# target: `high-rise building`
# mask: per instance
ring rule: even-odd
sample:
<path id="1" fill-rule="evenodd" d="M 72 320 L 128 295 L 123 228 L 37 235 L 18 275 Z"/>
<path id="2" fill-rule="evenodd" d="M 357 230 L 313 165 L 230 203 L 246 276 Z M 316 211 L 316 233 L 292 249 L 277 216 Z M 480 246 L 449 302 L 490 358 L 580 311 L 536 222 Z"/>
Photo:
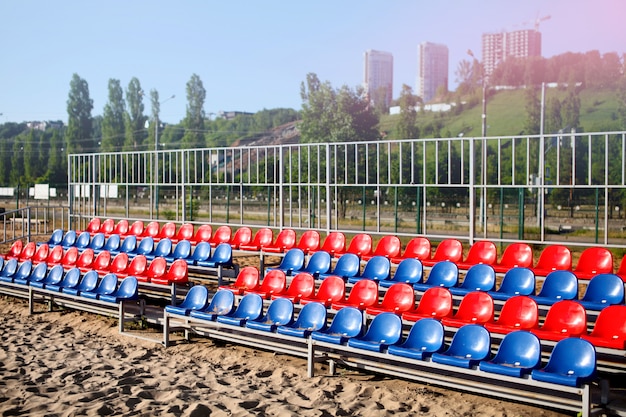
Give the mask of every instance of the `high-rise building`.
<path id="1" fill-rule="evenodd" d="M 424 103 L 430 102 L 436 95 L 438 89 L 442 87 L 447 91 L 448 87 L 448 57 L 449 53 L 447 45 L 424 42 L 418 45 L 418 95 L 422 97 Z"/>
<path id="2" fill-rule="evenodd" d="M 490 75 L 497 66 L 508 57 L 524 58 L 536 56 L 541 56 L 541 33 L 535 29 L 526 29 L 517 31 L 482 34 L 482 52 L 484 69 L 487 76 Z"/>
<path id="3" fill-rule="evenodd" d="M 367 50 L 364 54 L 364 78 L 363 85 L 372 102 L 376 102 L 382 99 L 386 107 L 390 106 L 393 95 L 393 58 L 392 53 L 374 50 Z"/>

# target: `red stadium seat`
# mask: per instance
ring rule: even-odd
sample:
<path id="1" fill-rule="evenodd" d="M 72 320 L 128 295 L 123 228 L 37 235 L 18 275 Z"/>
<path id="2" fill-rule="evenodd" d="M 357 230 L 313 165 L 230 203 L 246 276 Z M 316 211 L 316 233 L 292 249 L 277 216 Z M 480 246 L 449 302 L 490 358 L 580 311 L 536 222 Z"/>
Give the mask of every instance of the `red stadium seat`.
<path id="1" fill-rule="evenodd" d="M 351 289 L 346 300 L 342 299 L 332 303 L 332 308 L 337 310 L 346 307 L 354 307 L 360 310 L 364 310 L 368 307 L 375 305 L 378 301 L 379 297 L 378 290 L 378 284 L 376 281 L 368 279 L 364 279 L 357 282 Z"/>
<path id="2" fill-rule="evenodd" d="M 176 224 L 172 222 L 166 222 L 161 228 L 158 234 L 154 237 L 155 241 L 158 241 L 162 239 L 168 239 L 172 240 L 175 237 L 176 233 Z"/>
<path id="3" fill-rule="evenodd" d="M 572 300 L 561 300 L 552 305 L 548 311 L 542 326 L 537 329 L 533 329 L 530 331 L 543 340 L 558 341 L 565 338 L 585 335 L 587 330 L 587 318 L 585 309 L 579 302 Z"/>
<path id="4" fill-rule="evenodd" d="M 493 265 L 497 260 L 497 250 L 495 244 L 490 241 L 477 241 L 469 249 L 467 257 L 462 261 L 457 262 L 459 269 L 468 269 L 473 266 L 479 264 Z"/>
<path id="5" fill-rule="evenodd" d="M 391 235 L 386 235 L 381 238 L 376 247 L 373 251 L 368 254 L 363 254 L 361 257 L 362 260 L 368 260 L 375 256 L 383 256 L 389 259 L 399 256 L 401 252 L 401 244 L 400 240 L 397 236 Z"/>
<path id="6" fill-rule="evenodd" d="M 242 226 L 236 230 L 234 234 L 230 240 L 229 243 L 233 249 L 239 249 L 241 245 L 249 244 L 252 239 L 252 232 L 250 228 L 245 226 Z"/>
<path id="7" fill-rule="evenodd" d="M 492 265 L 496 273 L 505 273 L 509 270 L 516 267 L 532 268 L 533 264 L 533 254 L 531 246 L 525 243 L 517 242 L 518 243 L 513 243 L 506 247 L 500 261 L 495 263 Z"/>
<path id="8" fill-rule="evenodd" d="M 194 228 L 193 224 L 189 223 L 184 223 L 186 224 L 182 224 L 175 235 L 172 239 L 172 243 L 177 243 L 182 240 L 186 240 L 191 241 L 194 235 Z"/>
<path id="9" fill-rule="evenodd" d="M 272 299 L 279 298 L 287 298 L 295 303 L 299 303 L 302 297 L 309 297 L 315 292 L 315 278 L 310 273 L 302 272 L 294 276 L 286 289 L 280 293 L 274 293 L 271 297 Z"/>
<path id="10" fill-rule="evenodd" d="M 190 240 L 193 245 L 196 245 L 201 242 L 206 242 L 208 243 L 211 237 L 212 233 L 212 228 L 209 224 L 205 224 L 200 226 L 199 227 L 194 235 Z"/>
<path id="11" fill-rule="evenodd" d="M 242 295 L 245 291 L 257 288 L 260 281 L 258 268 L 249 266 L 250 267 L 245 267 L 240 270 L 234 283 L 229 285 L 223 285 L 218 288 L 221 290 L 229 290 L 234 293 L 238 295 Z"/>
<path id="12" fill-rule="evenodd" d="M 224 225 L 217 228 L 215 232 L 208 241 L 211 246 L 215 247 L 221 243 L 229 243 L 231 239 L 232 234 L 232 230 L 230 226 Z"/>
<path id="13" fill-rule="evenodd" d="M 468 324 L 483 324 L 494 320 L 494 303 L 492 298 L 485 292 L 479 291 L 475 291 L 467 294 L 463 297 L 455 314 L 451 317 L 446 317 L 442 318 L 442 325 L 453 327 L 461 327 Z"/>
<path id="14" fill-rule="evenodd" d="M 582 338 L 591 342 L 594 346 L 618 349 L 622 350 L 626 349 L 626 306 L 622 305 L 615 305 L 613 306 L 608 306 L 601 310 L 595 322 L 593 329 L 589 335 L 581 335 Z"/>
<path id="15" fill-rule="evenodd" d="M 608 249 L 601 247 L 593 247 L 585 249 L 582 253 L 573 272 L 580 279 L 590 279 L 599 274 L 608 273 L 613 273 L 613 258 L 612 254 Z"/>
<path id="16" fill-rule="evenodd" d="M 529 330 L 538 328 L 539 312 L 537 303 L 531 298 L 527 296 L 519 295 L 510 298 L 506 300 L 497 319 L 491 322 L 485 323 L 485 327 L 492 333 L 500 333 L 504 334 L 518 330 Z"/>
<path id="17" fill-rule="evenodd" d="M 244 245 L 240 245 L 240 250 L 253 251 L 260 251 L 265 247 L 270 245 L 273 241 L 273 231 L 268 228 L 260 228 L 256 233 L 253 240 L 248 244 Z"/>
<path id="18" fill-rule="evenodd" d="M 404 253 L 400 256 L 390 258 L 392 263 L 399 264 L 403 260 L 409 258 L 413 258 L 418 259 L 421 261 L 430 259 L 431 255 L 431 246 L 430 242 L 427 238 L 423 237 L 417 237 L 410 240 L 405 248 Z"/>
<path id="19" fill-rule="evenodd" d="M 463 248 L 461 242 L 456 239 L 445 239 L 439 243 L 436 248 L 433 256 L 431 259 L 423 260 L 422 262 L 424 266 L 431 267 L 438 262 L 446 260 L 456 263 L 460 261 L 462 257 L 463 253 Z"/>
<path id="20" fill-rule="evenodd" d="M 341 232 L 330 232 L 326 237 L 324 241 L 319 250 L 327 252 L 332 256 L 336 257 L 340 256 L 346 252 L 346 240 L 345 235 Z"/>
<path id="21" fill-rule="evenodd" d="M 323 280 L 316 293 L 308 297 L 301 297 L 300 304 L 307 304 L 313 302 L 318 302 L 328 307 L 337 301 L 342 300 L 345 296 L 345 283 L 343 279 L 335 276 L 330 276 Z"/>
<path id="22" fill-rule="evenodd" d="M 403 320 L 416 321 L 425 318 L 432 318 L 439 319 L 451 316 L 453 311 L 453 300 L 452 295 L 448 289 L 443 287 L 433 287 L 426 290 L 418 302 L 417 308 L 403 313 L 402 316 Z"/>
<path id="23" fill-rule="evenodd" d="M 366 314 L 375 315 L 385 312 L 390 312 L 401 315 L 402 313 L 415 309 L 415 294 L 412 286 L 405 283 L 397 283 L 389 287 L 384 296 L 381 302 L 366 308 Z"/>
<path id="24" fill-rule="evenodd" d="M 274 294 L 279 294 L 285 291 L 286 287 L 286 276 L 284 272 L 278 269 L 274 269 L 267 272 L 259 286 L 257 288 L 246 290 L 244 290 L 244 294 L 254 293 L 259 294 L 262 298 L 266 299 L 270 299 Z"/>
<path id="25" fill-rule="evenodd" d="M 571 252 L 567 247 L 560 245 L 549 245 L 541 253 L 538 261 L 534 268 L 532 268 L 536 276 L 546 276 L 551 272 L 557 270 L 566 270 L 571 271 L 572 267 L 572 259 Z"/>
<path id="26" fill-rule="evenodd" d="M 264 251 L 272 253 L 282 253 L 294 247 L 296 243 L 296 232 L 292 229 L 287 228 L 280 231 L 277 236 L 275 241 L 269 245 L 266 245 L 263 249 Z"/>
<path id="27" fill-rule="evenodd" d="M 111 234 L 117 234 L 121 236 L 122 237 L 127 235 L 129 230 L 129 224 L 128 220 L 124 219 L 118 221 L 118 222 L 115 226 Z"/>
<path id="28" fill-rule="evenodd" d="M 319 233 L 315 230 L 308 230 L 303 233 L 296 247 L 302 250 L 305 254 L 305 255 L 318 250 L 320 247 L 320 237 Z"/>

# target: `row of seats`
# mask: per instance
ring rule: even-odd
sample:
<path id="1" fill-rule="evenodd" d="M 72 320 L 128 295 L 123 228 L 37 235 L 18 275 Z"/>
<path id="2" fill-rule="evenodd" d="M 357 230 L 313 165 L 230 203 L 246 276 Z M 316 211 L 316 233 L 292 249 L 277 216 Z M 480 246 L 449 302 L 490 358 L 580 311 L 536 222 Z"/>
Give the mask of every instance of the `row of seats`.
<path id="1" fill-rule="evenodd" d="M 397 314 L 386 312 L 377 315 L 364 327 L 361 311 L 353 307 L 347 307 L 338 311 L 328 326 L 327 310 L 323 304 L 314 302 L 304 306 L 295 319 L 293 302 L 283 297 L 272 301 L 265 312 L 262 298 L 257 294 L 246 294 L 236 306 L 233 292 L 220 290 L 209 300 L 208 291 L 205 286 L 194 286 L 179 306 L 165 306 L 166 312 L 226 324 L 297 337 L 308 338 L 373 351 L 423 360 L 466 368 L 478 368 L 484 371 L 520 377 L 527 375 L 534 379 L 572 386 L 578 386 L 594 378 L 596 371 L 595 349 L 591 343 L 579 338 L 563 338 L 555 346 L 546 365 L 541 369 L 541 347 L 539 338 L 528 331 L 518 330 L 504 336 L 495 355 L 491 355 L 491 333 L 483 326 L 476 324 L 468 324 L 459 328 L 446 347 L 444 327 L 440 321 L 430 318 L 415 322 L 404 339 L 403 334 L 403 322 Z"/>
<path id="2" fill-rule="evenodd" d="M 0 282 L 33 287 L 75 296 L 79 296 L 114 303 L 118 303 L 123 300 L 138 300 L 138 280 L 135 276 L 127 277 L 120 281 L 115 274 L 107 274 L 101 278 L 94 269 L 83 274 L 79 268 L 73 268 L 67 271 L 59 264 L 49 269 L 45 263 L 41 263 L 33 267 L 29 260 L 20 265 L 14 273 L 8 273 L 6 264 L 0 273 Z"/>

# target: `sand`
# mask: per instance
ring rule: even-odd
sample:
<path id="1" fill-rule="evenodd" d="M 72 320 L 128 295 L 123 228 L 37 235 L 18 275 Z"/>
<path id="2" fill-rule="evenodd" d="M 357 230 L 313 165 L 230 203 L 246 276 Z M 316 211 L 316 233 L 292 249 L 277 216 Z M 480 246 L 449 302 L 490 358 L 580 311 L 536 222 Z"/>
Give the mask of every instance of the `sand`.
<path id="1" fill-rule="evenodd" d="M 384 415 L 411 416 L 421 415 L 440 416 L 553 416 L 564 415 L 549 410 L 477 396 L 398 379 L 340 368 L 337 375 L 329 376 L 321 367 L 314 378 L 306 378 L 306 360 L 239 346 L 214 342 L 206 338 L 196 337 L 167 348 L 158 344 L 118 334 L 116 321 L 85 312 L 67 311 L 45 312 L 43 306 L 38 306 L 36 314 L 29 316 L 27 305 L 23 300 L 0 296 L 0 330 L 2 337 L 0 353 L 0 415 L 93 416 L 109 415 L 124 416 L 244 416 L 255 415 L 287 416 Z"/>

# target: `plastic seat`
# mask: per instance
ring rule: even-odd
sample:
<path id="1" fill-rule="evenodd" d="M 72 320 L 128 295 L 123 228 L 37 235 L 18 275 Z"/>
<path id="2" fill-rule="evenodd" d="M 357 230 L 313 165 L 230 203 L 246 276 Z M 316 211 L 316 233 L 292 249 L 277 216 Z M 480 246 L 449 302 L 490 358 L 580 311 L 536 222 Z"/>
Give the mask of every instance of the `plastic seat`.
<path id="1" fill-rule="evenodd" d="M 492 265 L 497 261 L 497 250 L 495 244 L 490 241 L 476 241 L 469 249 L 467 257 L 462 261 L 457 262 L 458 269 L 468 269 L 475 265 L 481 264 Z"/>
<path id="2" fill-rule="evenodd" d="M 323 304 L 326 308 L 345 297 L 345 282 L 339 277 L 331 276 L 322 281 L 316 293 L 310 296 L 302 296 L 300 299 L 300 304 L 306 304 L 316 302 Z"/>
<path id="3" fill-rule="evenodd" d="M 19 267 L 19 263 L 18 263 L 17 259 L 13 258 L 7 260 L 4 264 L 2 270 L 0 273 L 0 281 L 7 282 L 12 282 L 15 275 Z"/>
<path id="4" fill-rule="evenodd" d="M 456 264 L 450 261 L 440 261 L 434 265 L 431 269 L 425 282 L 413 284 L 414 289 L 420 291 L 425 291 L 430 288 L 436 286 L 450 288 L 456 286 L 458 281 L 458 268 Z"/>
<path id="5" fill-rule="evenodd" d="M 28 285 L 28 281 L 33 270 L 33 263 L 29 260 L 21 263 L 18 267 L 15 273 L 11 278 L 10 281 L 5 280 L 5 282 L 12 282 L 18 284 L 24 285 Z M 39 265 L 45 266 L 43 263 Z"/>
<path id="6" fill-rule="evenodd" d="M 576 301 L 570 300 L 562 300 L 552 305 L 548 311 L 542 325 L 537 329 L 530 330 L 542 340 L 558 341 L 568 337 L 575 337 L 583 335 L 587 333 L 587 316 L 584 307 Z"/>
<path id="7" fill-rule="evenodd" d="M 164 258 L 168 257 L 172 254 L 173 246 L 172 241 L 168 238 L 161 238 L 158 242 L 150 254 L 146 255 L 149 259 L 153 259 L 157 257 L 161 257 Z"/>
<path id="8" fill-rule="evenodd" d="M 81 291 L 79 294 L 80 296 L 93 299 L 99 299 L 101 295 L 111 295 L 117 290 L 118 280 L 117 276 L 113 274 L 106 274 L 102 279 L 96 288 L 90 291 Z"/>
<path id="9" fill-rule="evenodd" d="M 108 269 L 105 273 L 113 273 L 119 276 L 127 275 L 124 273 L 128 267 L 129 261 L 128 255 L 125 253 L 119 253 L 112 259 Z"/>
<path id="10" fill-rule="evenodd" d="M 318 276 L 319 279 L 324 279 L 331 275 L 338 276 L 346 280 L 352 277 L 359 275 L 360 269 L 360 260 L 358 256 L 354 254 L 350 253 L 345 253 L 344 255 L 340 256 L 335 264 L 334 268 L 326 273 Z"/>
<path id="11" fill-rule="evenodd" d="M 95 217 L 90 220 L 85 230 L 83 230 L 91 234 L 97 234 L 101 226 L 101 222 L 100 218 Z"/>
<path id="12" fill-rule="evenodd" d="M 290 300 L 294 303 L 299 303 L 302 297 L 309 297 L 315 292 L 315 279 L 311 274 L 302 272 L 294 276 L 288 286 L 283 292 L 272 294 L 271 299 L 282 298 L 286 298 Z"/>
<path id="13" fill-rule="evenodd" d="M 61 260 L 61 265 L 66 269 L 72 268 L 75 267 L 79 256 L 79 252 L 77 248 L 75 247 L 70 247 L 65 251 Z"/>
<path id="14" fill-rule="evenodd" d="M 291 275 L 294 271 L 298 271 L 303 269 L 305 259 L 305 255 L 302 249 L 294 248 L 287 251 L 285 255 L 281 260 L 280 264 L 275 268 L 268 268 L 268 270 L 273 270 L 275 269 L 283 271 L 287 275 Z"/>
<path id="15" fill-rule="evenodd" d="M 50 247 L 47 243 L 43 243 L 45 244 L 42 244 L 37 247 L 35 252 L 31 258 L 31 261 L 35 264 L 41 263 L 46 261 L 50 251 Z"/>
<path id="16" fill-rule="evenodd" d="M 81 251 L 87 249 L 89 244 L 91 240 L 91 235 L 87 232 L 85 231 L 80 233 L 77 237 L 75 242 L 73 246 L 77 247 L 79 251 Z"/>
<path id="17" fill-rule="evenodd" d="M 144 274 L 147 268 L 148 264 L 147 258 L 142 255 L 138 255 L 131 259 L 125 271 L 117 274 L 117 275 L 122 277 L 129 276 L 140 276 Z"/>
<path id="18" fill-rule="evenodd" d="M 32 241 L 33 242 L 29 242 L 25 245 L 24 246 L 22 250 L 18 256 L 18 261 L 21 262 L 27 261 L 31 261 L 37 250 L 37 247 L 36 242 Z"/>
<path id="19" fill-rule="evenodd" d="M 224 267 L 228 267 L 233 265 L 233 252 L 232 248 L 229 243 L 221 243 L 215 248 L 207 259 L 203 260 L 194 260 L 194 265 L 202 267 L 213 268 Z"/>
<path id="20" fill-rule="evenodd" d="M 450 290 L 453 295 L 464 295 L 473 291 L 491 291 L 494 289 L 496 280 L 495 272 L 491 266 L 486 264 L 475 264 L 469 268 L 460 286 L 450 287 Z"/>
<path id="21" fill-rule="evenodd" d="M 586 249 L 582 252 L 573 273 L 580 279 L 590 279 L 599 274 L 613 274 L 613 258 L 612 254 L 608 249 L 601 247 L 591 247 Z"/>
<path id="22" fill-rule="evenodd" d="M 166 222 L 161 228 L 158 234 L 154 237 L 156 242 L 157 241 L 161 241 L 163 239 L 169 239 L 170 241 L 175 237 L 176 233 L 176 224 L 172 222 Z"/>
<path id="23" fill-rule="evenodd" d="M 489 332 L 483 326 L 476 324 L 468 324 L 459 328 L 453 337 L 449 347 L 445 351 L 433 354 L 431 358 L 433 362 L 454 366 L 466 368 L 471 368 L 479 364 L 479 362 L 488 359 L 490 352 L 491 340 Z"/>
<path id="24" fill-rule="evenodd" d="M 370 259 L 375 256 L 383 256 L 389 259 L 400 256 L 401 250 L 401 243 L 400 239 L 396 236 L 392 235 L 386 235 L 381 238 L 373 251 L 368 254 L 362 254 L 361 259 L 366 261 Z"/>
<path id="25" fill-rule="evenodd" d="M 29 275 L 23 278 L 17 276 L 19 268 L 13 281 L 15 284 L 28 285 L 35 286 L 39 284 L 36 284 L 45 280 L 48 274 L 48 269 L 46 263 L 42 263 L 32 266 L 32 267 Z"/>
<path id="26" fill-rule="evenodd" d="M 111 234 L 113 235 L 109 235 L 102 249 L 111 252 L 112 254 L 116 254 L 120 252 L 119 251 L 121 243 L 121 239 L 120 235 L 116 234 Z"/>
<path id="27" fill-rule="evenodd" d="M 243 294 L 245 290 L 253 289 L 258 287 L 259 283 L 259 272 L 257 268 L 249 266 L 241 268 L 234 283 L 229 285 L 224 285 L 219 287 L 220 290 L 224 289 L 229 290 L 238 295 Z"/>
<path id="28" fill-rule="evenodd" d="M 389 287 L 396 283 L 404 283 L 412 285 L 423 281 L 423 267 L 420 260 L 412 258 L 408 258 L 401 261 L 394 273 L 389 279 L 384 279 L 379 281 L 379 285 L 382 287 Z"/>
<path id="29" fill-rule="evenodd" d="M 134 235 L 129 235 L 125 237 L 120 245 L 119 252 L 123 252 L 129 254 L 130 257 L 132 255 L 131 254 L 135 253 L 137 246 L 137 237 Z"/>
<path id="30" fill-rule="evenodd" d="M 524 267 L 513 267 L 506 272 L 497 290 L 488 292 L 494 300 L 506 300 L 511 297 L 517 295 L 531 296 L 535 294 L 536 282 L 534 273 L 531 269 Z"/>
<path id="31" fill-rule="evenodd" d="M 592 344 L 585 340 L 577 338 L 568 338 L 558 342 L 555 346 L 551 353 L 546 366 L 540 369 L 536 369 L 531 372 L 531 378 L 534 380 L 570 386 L 578 387 L 594 379 L 596 374 L 596 353 Z"/>
<path id="32" fill-rule="evenodd" d="M 296 232 L 292 229 L 287 228 L 280 231 L 277 236 L 273 243 L 262 248 L 264 251 L 272 253 L 282 253 L 294 247 L 296 243 Z"/>
<path id="33" fill-rule="evenodd" d="M 277 332 L 284 335 L 303 338 L 307 337 L 314 331 L 319 331 L 325 329 L 327 325 L 327 312 L 326 308 L 322 303 L 313 302 L 312 303 L 306 304 L 300 311 L 296 320 L 290 324 L 276 327 Z"/>
<path id="34" fill-rule="evenodd" d="M 525 243 L 517 242 L 518 243 L 513 243 L 506 247 L 499 262 L 497 262 L 492 265 L 496 273 L 505 273 L 510 269 L 519 267 L 526 268 L 532 268 L 533 264 L 533 252 L 531 246 Z"/>
<path id="35" fill-rule="evenodd" d="M 388 288 L 383 297 L 382 301 L 366 308 L 365 312 L 370 315 L 376 315 L 385 312 L 390 312 L 401 315 L 404 312 L 415 309 L 415 296 L 414 291 L 411 285 L 404 283 L 397 283 Z"/>
<path id="36" fill-rule="evenodd" d="M 518 295 L 512 297 L 505 302 L 497 319 L 493 321 L 484 324 L 487 329 L 491 332 L 505 334 L 517 330 L 529 330 L 538 328 L 539 320 L 539 311 L 537 303 L 531 298 L 527 296 Z"/>
<path id="37" fill-rule="evenodd" d="M 128 234 L 129 228 L 129 224 L 128 220 L 124 219 L 120 219 L 116 224 L 111 234 L 117 234 L 121 236 L 125 236 Z"/>
<path id="38" fill-rule="evenodd" d="M 199 242 L 195 247 L 191 256 L 190 261 L 193 265 L 197 265 L 205 261 L 210 258 L 211 252 L 211 245 L 207 242 Z"/>
<path id="39" fill-rule="evenodd" d="M 18 259 L 21 252 L 22 252 L 24 245 L 22 241 L 21 240 L 17 240 L 12 243 L 12 244 L 9 250 L 4 254 L 4 258 L 7 259 Z"/>
<path id="40" fill-rule="evenodd" d="M 95 252 L 91 249 L 86 249 L 80 253 L 76 262 L 76 266 L 84 272 L 92 269 L 93 263 L 95 259 Z"/>
<path id="41" fill-rule="evenodd" d="M 218 227 L 208 241 L 208 242 L 212 247 L 216 247 L 218 245 L 222 243 L 229 243 L 231 239 L 232 234 L 232 230 L 230 226 L 223 225 Z"/>
<path id="42" fill-rule="evenodd" d="M 164 257 L 168 262 L 172 262 L 177 259 L 190 260 L 192 251 L 191 243 L 187 240 L 179 240 L 174 247 L 170 255 Z"/>
<path id="43" fill-rule="evenodd" d="M 541 253 L 537 263 L 533 269 L 536 276 L 547 276 L 551 271 L 562 270 L 571 271 L 572 267 L 572 259 L 571 252 L 567 247 L 560 245 L 549 245 Z"/>
<path id="44" fill-rule="evenodd" d="M 329 327 L 321 331 L 315 331 L 310 334 L 312 339 L 335 344 L 345 344 L 349 338 L 361 336 L 363 329 L 363 319 L 361 311 L 352 307 L 347 307 L 341 309 L 335 314 Z"/>
<path id="45" fill-rule="evenodd" d="M 48 239 L 47 243 L 50 247 L 54 247 L 55 246 L 60 245 L 63 239 L 63 234 L 64 234 L 62 229 L 59 228 L 54 230 L 51 234 L 50 238 Z"/>
<path id="46" fill-rule="evenodd" d="M 79 268 L 73 268 L 64 273 L 62 281 L 56 284 L 50 283 L 46 284 L 45 288 L 52 291 L 61 292 L 63 288 L 71 289 L 76 287 L 79 284 L 81 276 Z"/>
<path id="47" fill-rule="evenodd" d="M 445 239 L 438 244 L 436 248 L 433 256 L 429 259 L 421 260 L 425 267 L 426 266 L 430 267 L 441 261 L 449 261 L 455 263 L 460 262 L 463 255 L 463 248 L 461 242 L 456 239 Z"/>
<path id="48" fill-rule="evenodd" d="M 624 284 L 618 275 L 610 273 L 603 273 L 594 276 L 589 282 L 583 296 L 579 301 L 587 310 L 601 310 L 610 305 L 624 304 Z"/>
<path id="49" fill-rule="evenodd" d="M 142 238 L 145 229 L 144 222 L 140 220 L 137 220 L 130 225 L 128 231 L 127 230 L 127 235 L 132 235 L 138 238 Z"/>
<path id="50" fill-rule="evenodd" d="M 356 254 L 360 258 L 371 253 L 372 249 L 372 238 L 369 234 L 363 233 L 362 234 L 358 234 L 353 237 L 345 253 L 351 253 Z M 335 256 L 339 256 L 344 253 L 335 252 Z"/>
<path id="51" fill-rule="evenodd" d="M 256 320 L 262 315 L 263 305 L 263 299 L 257 294 L 248 294 L 243 297 L 233 313 L 225 315 L 220 315 L 216 317 L 217 322 L 237 326 L 243 326 L 247 320 Z"/>
<path id="52" fill-rule="evenodd" d="M 360 280 L 367 279 L 379 281 L 389 278 L 391 270 L 390 262 L 388 258 L 381 256 L 374 256 L 367 262 L 361 274 L 357 276 L 349 278 L 348 282 L 352 283 L 356 283 Z"/>
<path id="53" fill-rule="evenodd" d="M 595 346 L 622 350 L 626 349 L 626 306 L 622 305 L 612 305 L 607 307 L 600 311 L 592 329 L 591 333 L 581 335 L 582 338 L 589 341 Z"/>
<path id="54" fill-rule="evenodd" d="M 315 277 L 325 274 L 329 271 L 331 264 L 331 258 L 329 253 L 321 251 L 319 251 L 312 254 L 308 262 L 304 268 L 291 272 L 295 274 L 302 272 L 306 272 L 311 274 Z"/>
<path id="55" fill-rule="evenodd" d="M 570 271 L 559 270 L 548 273 L 539 292 L 536 296 L 532 296 L 538 304 L 547 305 L 551 305 L 560 300 L 574 300 L 578 299 L 578 281 L 576 276 Z"/>
<path id="56" fill-rule="evenodd" d="M 158 279 L 162 279 L 165 275 L 167 271 L 167 263 L 165 259 L 161 257 L 157 257 L 152 260 L 148 265 L 143 274 L 138 275 L 132 274 L 130 275 L 136 276 L 140 282 L 150 282 L 156 284 Z"/>
<path id="57" fill-rule="evenodd" d="M 232 237 L 229 242 L 229 243 L 233 249 L 239 249 L 241 245 L 245 245 L 250 243 L 252 239 L 252 231 L 249 227 L 243 226 L 237 229 Z"/>
<path id="58" fill-rule="evenodd" d="M 302 250 L 307 255 L 320 249 L 320 235 L 318 231 L 314 230 L 306 230 L 302 235 L 296 246 L 298 248 Z"/>
<path id="59" fill-rule="evenodd" d="M 94 290 L 98 284 L 98 275 L 96 271 L 89 271 L 84 274 L 78 285 L 74 287 L 62 287 L 62 293 L 68 294 L 76 296 L 81 294 L 83 292 L 88 292 Z"/>
<path id="60" fill-rule="evenodd" d="M 164 275 L 159 277 L 151 277 L 150 280 L 151 283 L 161 285 L 167 285 L 174 284 L 183 285 L 188 283 L 188 264 L 183 260 L 175 260 L 169 267 Z M 158 259 L 163 259 L 161 258 L 155 258 Z"/>
<path id="61" fill-rule="evenodd" d="M 530 332 L 520 330 L 506 334 L 500 343 L 497 353 L 491 360 L 483 361 L 479 362 L 479 369 L 482 371 L 515 377 L 521 377 L 529 373 L 534 369 L 540 366 L 541 362 L 541 347 L 539 339 Z"/>
<path id="62" fill-rule="evenodd" d="M 185 223 L 180 226 L 174 237 L 173 236 L 171 240 L 175 243 L 185 240 L 190 241 L 190 243 L 193 238 L 194 234 L 194 228 L 193 224 L 189 223 Z"/>
<path id="63" fill-rule="evenodd" d="M 111 254 L 107 251 L 103 251 L 98 254 L 95 258 L 91 266 L 95 270 L 100 274 L 104 273 L 108 273 L 110 267 L 111 261 Z"/>
<path id="64" fill-rule="evenodd" d="M 405 341 L 398 345 L 392 345 L 388 347 L 388 353 L 394 355 L 420 360 L 428 358 L 433 354 L 441 351 L 444 346 L 444 329 L 442 324 L 436 319 L 429 318 L 420 320 L 413 324 Z"/>
<path id="65" fill-rule="evenodd" d="M 209 298 L 208 289 L 202 285 L 194 285 L 189 290 L 181 303 L 177 305 L 169 305 L 165 306 L 165 311 L 169 313 L 188 316 L 192 310 L 205 310 L 209 303 Z"/>
<path id="66" fill-rule="evenodd" d="M 63 258 L 64 252 L 63 247 L 59 245 L 52 247 L 51 248 L 45 261 L 49 266 L 60 265 Z"/>
<path id="67" fill-rule="evenodd" d="M 244 290 L 244 294 L 253 293 L 259 294 L 263 299 L 270 299 L 272 295 L 278 293 L 282 293 L 286 288 L 286 276 L 284 272 L 280 270 L 271 270 L 266 274 L 258 287 L 253 289 Z"/>
<path id="68" fill-rule="evenodd" d="M 344 300 L 344 296 L 337 300 L 331 303 L 332 308 L 336 310 L 346 307 L 354 307 L 360 310 L 364 310 L 368 307 L 375 305 L 378 301 L 379 297 L 378 290 L 378 283 L 373 280 L 360 280 L 351 289 L 348 295 L 348 298 Z M 324 280 L 322 285 L 331 278 L 331 277 Z"/>
<path id="69" fill-rule="evenodd" d="M 293 322 L 294 314 L 294 305 L 290 300 L 283 298 L 279 298 L 272 301 L 269 306 L 265 315 L 257 320 L 247 320 L 245 326 L 252 329 L 270 332 L 275 331 L 278 326 L 288 325 Z"/>
<path id="70" fill-rule="evenodd" d="M 61 247 L 62 246 L 66 249 L 75 245 L 78 235 L 75 230 L 68 230 L 63 237 L 63 239 L 61 243 Z"/>
<path id="71" fill-rule="evenodd" d="M 251 251 L 260 251 L 265 247 L 271 245 L 273 241 L 273 231 L 268 228 L 260 228 L 256 233 L 252 241 L 248 244 L 244 245 L 240 245 L 240 250 Z"/>
<path id="72" fill-rule="evenodd" d="M 118 303 L 122 301 L 129 300 L 138 300 L 138 282 L 136 277 L 127 277 L 122 280 L 117 289 L 113 293 L 109 294 L 100 294 L 98 298 L 102 301 L 114 303 Z"/>
<path id="73" fill-rule="evenodd" d="M 332 256 L 336 257 L 340 256 L 346 252 L 346 240 L 345 236 L 342 232 L 334 231 L 336 232 L 331 232 L 327 235 L 319 249 L 328 253 Z"/>
<path id="74" fill-rule="evenodd" d="M 392 263 L 399 264 L 402 260 L 407 259 L 417 259 L 421 261 L 430 259 L 431 255 L 431 246 L 430 242 L 427 238 L 423 237 L 415 237 L 409 241 L 404 251 L 401 256 L 394 257 L 390 258 Z"/>
<path id="75" fill-rule="evenodd" d="M 450 317 L 453 312 L 453 300 L 452 295 L 449 290 L 443 287 L 433 287 L 426 290 L 420 299 L 415 310 L 409 311 L 402 313 L 402 319 L 410 321 L 417 321 L 426 318 L 440 319 L 444 317 Z"/>
<path id="76" fill-rule="evenodd" d="M 620 265 L 616 274 L 617 275 L 621 278 L 623 282 L 626 282 L 626 255 L 625 255 L 620 263 Z"/>
<path id="77" fill-rule="evenodd" d="M 99 233 L 104 233 L 105 237 L 113 233 L 113 231 L 115 227 L 115 223 L 113 219 L 109 218 L 106 218 L 101 224 L 99 229 L 98 230 Z"/>
<path id="78" fill-rule="evenodd" d="M 444 326 L 459 327 L 469 324 L 481 324 L 493 321 L 494 317 L 494 305 L 493 300 L 486 292 L 476 291 L 467 294 L 463 297 L 456 312 L 450 317 L 445 317 L 441 319 Z"/>
<path id="79" fill-rule="evenodd" d="M 151 255 L 154 250 L 154 239 L 149 236 L 143 238 L 138 242 L 136 247 L 134 251 L 128 252 L 129 257 L 133 257 L 138 255 L 142 255 L 148 257 Z"/>
<path id="80" fill-rule="evenodd" d="M 231 291 L 225 290 L 218 290 L 213 296 L 207 307 L 201 310 L 191 310 L 189 314 L 192 317 L 210 321 L 215 321 L 218 316 L 232 313 L 234 309 L 235 297 Z"/>
<path id="81" fill-rule="evenodd" d="M 212 233 L 212 228 L 209 224 L 204 224 L 199 226 L 194 236 L 190 240 L 193 245 L 197 245 L 201 242 L 204 242 L 208 243 L 211 237 Z"/>
<path id="82" fill-rule="evenodd" d="M 98 252 L 102 250 L 105 244 L 106 240 L 105 235 L 102 233 L 98 232 L 93 235 L 92 236 L 90 241 L 87 247 L 92 249 L 96 252 Z"/>
<path id="83" fill-rule="evenodd" d="M 402 335 L 402 322 L 399 316 L 393 313 L 385 312 L 374 317 L 363 336 L 348 339 L 347 345 L 354 348 L 363 349 L 378 352 L 382 352 L 386 350 L 388 346 L 398 343 L 401 339 Z"/>

